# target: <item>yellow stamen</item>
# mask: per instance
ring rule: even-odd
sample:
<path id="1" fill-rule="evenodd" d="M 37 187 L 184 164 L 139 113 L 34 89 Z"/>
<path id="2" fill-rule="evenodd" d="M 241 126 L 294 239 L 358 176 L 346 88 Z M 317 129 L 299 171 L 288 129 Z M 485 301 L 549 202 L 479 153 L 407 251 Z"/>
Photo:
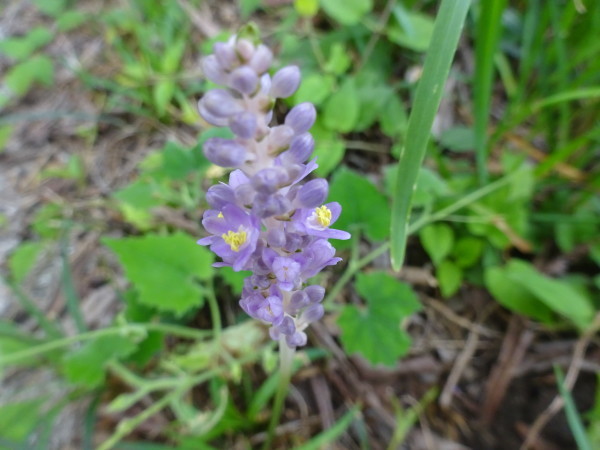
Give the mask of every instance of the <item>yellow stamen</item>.
<path id="1" fill-rule="evenodd" d="M 223 240 L 230 246 L 232 251 L 238 252 L 240 248 L 246 241 L 247 237 L 247 233 L 241 230 L 236 232 L 230 230 L 227 234 L 222 234 Z"/>
<path id="2" fill-rule="evenodd" d="M 223 216 L 222 212 L 219 212 L 217 216 L 217 217 L 221 219 L 224 218 L 224 214 Z"/>
<path id="3" fill-rule="evenodd" d="M 315 209 L 316 218 L 319 224 L 324 227 L 328 227 L 330 225 L 332 216 L 331 210 L 329 209 L 324 205 L 322 205 L 322 206 Z"/>

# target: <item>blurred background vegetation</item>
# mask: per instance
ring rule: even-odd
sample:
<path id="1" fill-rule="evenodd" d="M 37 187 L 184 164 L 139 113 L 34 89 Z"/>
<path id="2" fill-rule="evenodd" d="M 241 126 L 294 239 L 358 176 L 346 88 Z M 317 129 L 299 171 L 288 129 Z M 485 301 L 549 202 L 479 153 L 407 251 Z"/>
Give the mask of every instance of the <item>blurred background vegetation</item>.
<path id="1" fill-rule="evenodd" d="M 446 84 L 422 167 L 397 166 L 401 151 L 415 136 L 408 125 L 426 54 L 444 50 L 444 40 L 432 40 L 439 2 L 431 0 L 114 0 L 4 0 L 0 12 L 0 449 L 163 449 L 257 448 L 264 442 L 277 380 L 277 350 L 260 324 L 246 320 L 237 303 L 244 274 L 212 269 L 213 256 L 194 241 L 204 235 L 200 225 L 206 188 L 227 175 L 204 158 L 201 144 L 211 136 L 227 136 L 229 131 L 211 128 L 198 117 L 195 103 L 210 86 L 200 71 L 200 58 L 250 20 L 258 24 L 264 40 L 276 53 L 275 66 L 299 64 L 304 79 L 296 95 L 276 107 L 279 119 L 295 102 L 312 101 L 319 117 L 313 129 L 319 166 L 316 175 L 331 179 L 330 200 L 341 202 L 345 211 L 335 227 L 353 232 L 352 241 L 334 243 L 344 261 L 316 281 L 327 288 L 325 320 L 311 328 L 308 347 L 301 351 L 274 448 L 421 449 L 600 448 L 600 342 L 598 338 L 600 299 L 600 3 L 582 0 L 473 1 Z M 389 259 L 391 202 L 411 194 L 396 190 L 397 180 L 412 173 L 417 176 L 405 263 L 400 273 L 392 270 Z"/>

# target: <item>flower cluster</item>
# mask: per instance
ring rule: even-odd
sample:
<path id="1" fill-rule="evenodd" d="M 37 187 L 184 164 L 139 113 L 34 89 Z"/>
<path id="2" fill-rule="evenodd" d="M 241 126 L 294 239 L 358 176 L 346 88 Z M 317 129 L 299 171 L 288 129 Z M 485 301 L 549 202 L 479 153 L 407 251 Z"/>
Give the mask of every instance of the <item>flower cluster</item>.
<path id="1" fill-rule="evenodd" d="M 328 184 L 325 179 L 318 178 L 303 182 L 308 175 L 317 168 L 316 159 L 308 161 L 314 147 L 314 139 L 308 131 L 315 121 L 316 111 L 312 103 L 301 103 L 290 110 L 282 124 L 270 126 L 276 99 L 289 97 L 297 90 L 301 77 L 298 66 L 288 66 L 279 70 L 271 77 L 268 73 L 273 57 L 269 47 L 235 35 L 227 42 L 215 43 L 213 54 L 202 60 L 205 77 L 224 88 L 209 90 L 198 103 L 199 112 L 206 121 L 216 126 L 228 126 L 235 135 L 234 139 L 212 138 L 204 143 L 204 154 L 215 165 L 234 169 L 229 176 L 229 182 L 209 187 L 206 197 L 211 209 L 205 212 L 202 223 L 211 236 L 198 240 L 199 245 L 207 245 L 223 260 L 214 266 L 231 266 L 235 271 L 250 270 L 253 274 L 245 280 L 240 305 L 247 314 L 270 325 L 270 336 L 276 340 L 283 338 L 290 348 L 306 345 L 307 338 L 304 330 L 310 323 L 320 319 L 324 312 L 321 302 L 326 289 L 318 285 L 306 285 L 306 281 L 326 267 L 340 261 L 328 239 L 349 239 L 349 233 L 330 228 L 340 216 L 341 208 L 337 202 L 326 203 Z"/>

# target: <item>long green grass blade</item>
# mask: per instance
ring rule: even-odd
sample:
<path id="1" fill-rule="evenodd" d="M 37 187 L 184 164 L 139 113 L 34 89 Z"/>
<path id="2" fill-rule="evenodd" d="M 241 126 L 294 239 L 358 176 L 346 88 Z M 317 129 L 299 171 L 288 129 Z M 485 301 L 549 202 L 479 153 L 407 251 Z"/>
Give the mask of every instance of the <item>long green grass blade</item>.
<path id="1" fill-rule="evenodd" d="M 359 408 L 355 407 L 349 411 L 332 427 L 316 436 L 308 442 L 296 448 L 296 450 L 317 450 L 323 448 L 329 448 L 328 446 L 347 429 L 357 414 Z"/>
<path id="2" fill-rule="evenodd" d="M 587 437 L 586 432 L 579 413 L 577 410 L 575 403 L 570 392 L 565 388 L 564 383 L 565 382 L 563 372 L 558 366 L 554 366 L 554 370 L 560 394 L 564 401 L 565 405 L 565 412 L 569 426 L 577 444 L 579 450 L 592 450 L 592 447 Z"/>
<path id="3" fill-rule="evenodd" d="M 488 145 L 487 132 L 489 121 L 495 56 L 501 31 L 501 19 L 507 0 L 488 0 L 482 2 L 476 27 L 475 49 L 476 53 L 474 83 L 474 126 L 477 167 L 480 184 L 484 184 L 488 180 L 487 164 Z"/>
<path id="4" fill-rule="evenodd" d="M 425 59 L 422 77 L 416 90 L 413 106 L 409 119 L 405 144 L 401 154 L 392 208 L 391 235 L 391 259 L 393 268 L 398 271 L 403 263 L 413 194 L 418 172 L 424 158 L 432 124 L 440 103 L 444 87 L 471 0 L 443 0 L 435 24 L 431 43 Z"/>

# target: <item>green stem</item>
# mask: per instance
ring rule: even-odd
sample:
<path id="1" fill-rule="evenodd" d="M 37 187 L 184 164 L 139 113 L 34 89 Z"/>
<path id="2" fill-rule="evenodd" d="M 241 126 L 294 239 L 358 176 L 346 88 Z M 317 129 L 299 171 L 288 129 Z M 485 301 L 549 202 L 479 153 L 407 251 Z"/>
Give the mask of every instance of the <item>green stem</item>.
<path id="1" fill-rule="evenodd" d="M 214 341 L 219 343 L 220 339 L 222 326 L 220 312 L 218 303 L 214 291 L 214 286 L 212 280 L 206 290 L 208 303 L 211 315 L 213 329 Z"/>
<path id="2" fill-rule="evenodd" d="M 289 348 L 285 340 L 285 336 L 281 336 L 279 341 L 280 351 L 280 367 L 279 382 L 275 396 L 273 408 L 266 439 L 263 445 L 262 450 L 270 450 L 274 436 L 276 427 L 279 423 L 284 403 L 289 387 L 292 371 L 292 366 L 295 350 Z"/>
<path id="3" fill-rule="evenodd" d="M 160 331 L 181 336 L 190 338 L 201 339 L 213 333 L 206 331 L 194 330 L 189 328 L 177 325 L 156 323 L 148 323 L 144 324 L 133 324 L 96 330 L 50 341 L 33 347 L 5 355 L 0 355 L 0 366 L 17 363 L 21 360 L 27 359 L 80 342 L 88 341 L 101 337 L 128 333 L 135 332 L 144 333 L 148 331 Z"/>

